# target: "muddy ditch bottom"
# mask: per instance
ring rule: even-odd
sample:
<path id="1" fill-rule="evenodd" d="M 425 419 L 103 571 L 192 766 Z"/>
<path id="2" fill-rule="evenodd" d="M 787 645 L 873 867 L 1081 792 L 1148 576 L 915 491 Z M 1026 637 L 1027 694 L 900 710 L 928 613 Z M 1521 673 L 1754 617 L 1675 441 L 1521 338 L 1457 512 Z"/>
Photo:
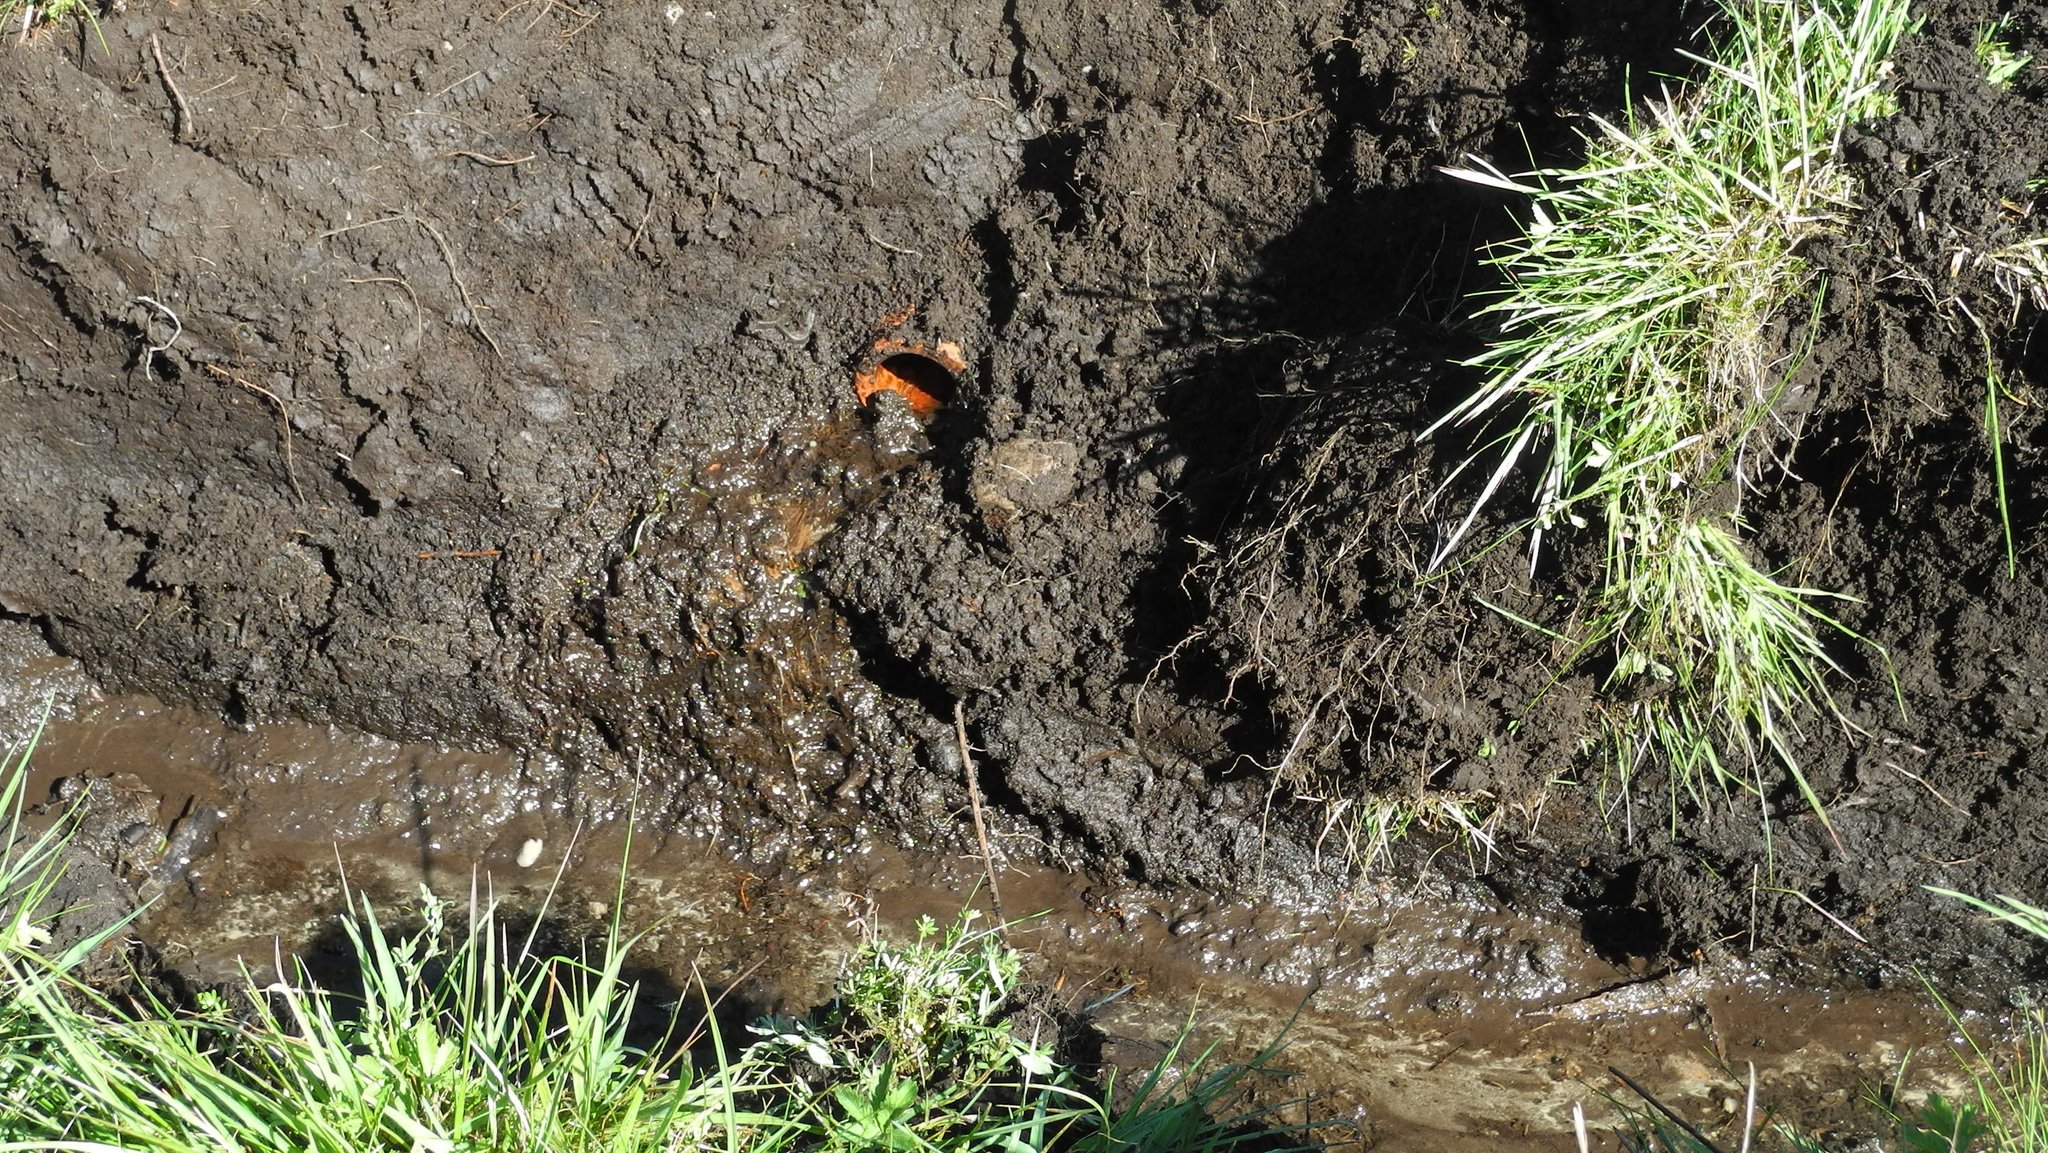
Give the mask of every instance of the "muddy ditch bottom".
<path id="1" fill-rule="evenodd" d="M 1337 899 L 1309 902 L 1107 890 L 1087 877 L 1019 864 L 1001 874 L 1008 913 L 1032 918 L 1011 933 L 1036 976 L 1073 1007 L 1092 1005 L 1112 1063 L 1149 1065 L 1192 1019 L 1197 1046 L 1219 1041 L 1225 1058 L 1247 1058 L 1285 1033 L 1284 1080 L 1264 1087 L 1270 1097 L 1305 1097 L 1311 1117 L 1357 1124 L 1376 1150 L 1569 1149 L 1572 1102 L 1610 1117 L 1616 1066 L 1693 1120 L 1724 1124 L 1739 1106 L 1748 1065 L 1780 1119 L 1870 1129 L 1876 1118 L 1862 1099 L 1909 1059 L 1921 1088 L 1949 1069 L 1952 1026 L 1924 991 L 1801 988 L 1744 964 L 1661 972 L 1600 959 L 1573 928 L 1504 909 L 1482 886 L 1448 877 L 1418 886 L 1362 885 Z M 601 926 L 611 910 L 628 847 L 623 824 L 580 832 L 517 756 L 408 745 L 301 723 L 243 726 L 143 698 L 103 698 L 69 661 L 33 653 L 12 629 L 0 636 L 4 738 L 25 734 L 48 699 L 57 702 L 34 756 L 29 798 L 40 801 L 63 778 L 99 778 L 116 827 L 170 855 L 126 866 L 152 902 L 137 933 L 194 982 L 233 981 L 244 966 L 267 981 L 278 957 L 320 948 L 344 902 L 343 881 L 390 911 L 408 907 L 423 884 L 451 898 L 487 891 L 515 910 L 550 906 L 571 925 Z M 977 864 L 870 846 L 806 872 L 750 867 L 707 845 L 640 828 L 631 841 L 623 917 L 629 931 L 654 926 L 632 958 L 671 989 L 726 988 L 751 1011 L 801 1011 L 824 1000 L 840 963 L 868 931 L 907 938 L 920 914 L 948 922 L 974 890 Z"/>

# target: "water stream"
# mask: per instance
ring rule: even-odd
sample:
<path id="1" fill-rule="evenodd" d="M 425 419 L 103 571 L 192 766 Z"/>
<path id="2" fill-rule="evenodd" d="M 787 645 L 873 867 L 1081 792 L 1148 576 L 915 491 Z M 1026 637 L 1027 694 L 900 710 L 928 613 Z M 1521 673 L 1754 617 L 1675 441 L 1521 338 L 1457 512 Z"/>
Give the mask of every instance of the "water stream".
<path id="1" fill-rule="evenodd" d="M 1072 1005 L 1094 1004 L 1112 1061 L 1148 1063 L 1193 1019 L 1197 1041 L 1243 1059 L 1285 1035 L 1279 1066 L 1293 1075 L 1264 1092 L 1305 1096 L 1315 1118 L 1359 1123 L 1382 1150 L 1568 1149 L 1572 1103 L 1603 1116 L 1617 1066 L 1689 1116 L 1719 1122 L 1736 1110 L 1752 1062 L 1764 1097 L 1802 1120 L 1855 1114 L 1866 1087 L 1887 1082 L 1910 1053 L 1945 1042 L 1953 1027 L 1922 990 L 1805 988 L 1744 964 L 1668 970 L 1602 959 L 1573 928 L 1518 914 L 1450 866 L 1422 885 L 1363 882 L 1338 897 L 1300 904 L 1216 895 L 1109 890 L 1087 877 L 1017 862 L 1002 874 L 1003 895 L 1035 974 Z M 156 897 L 138 931 L 198 982 L 233 980 L 244 965 L 263 976 L 280 955 L 315 947 L 343 904 L 343 881 L 392 907 L 426 886 L 455 897 L 482 890 L 519 907 L 549 899 L 559 916 L 600 925 L 620 891 L 629 927 L 652 927 L 637 958 L 677 988 L 730 985 L 753 1008 L 800 1010 L 823 999 L 840 961 L 867 932 L 904 933 L 918 915 L 951 918 L 974 888 L 978 864 L 867 846 L 815 871 L 753 867 L 701 841 L 619 823 L 583 829 L 536 780 L 554 779 L 516 755 L 406 744 L 310 724 L 241 725 L 144 698 L 103 696 L 74 663 L 52 655 L 26 625 L 0 625 L 0 736 L 20 740 L 51 703 L 32 764 L 31 801 L 68 777 L 104 780 L 133 823 L 162 833 L 133 877 Z"/>

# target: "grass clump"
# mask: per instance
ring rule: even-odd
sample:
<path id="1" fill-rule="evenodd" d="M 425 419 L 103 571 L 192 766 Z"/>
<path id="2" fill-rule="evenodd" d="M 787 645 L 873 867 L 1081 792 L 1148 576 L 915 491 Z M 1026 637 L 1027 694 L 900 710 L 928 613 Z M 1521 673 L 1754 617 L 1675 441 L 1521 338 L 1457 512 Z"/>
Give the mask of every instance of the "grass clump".
<path id="1" fill-rule="evenodd" d="M 2015 52 L 2010 45 L 2009 34 L 2011 15 L 2007 14 L 1976 28 L 1972 45 L 1973 53 L 1987 80 L 1992 86 L 2000 89 L 2009 88 L 2033 61 L 2033 54 Z"/>
<path id="2" fill-rule="evenodd" d="M 1743 546 L 1742 500 L 1768 466 L 1774 408 L 1796 363 L 1778 332 L 1787 307 L 1813 280 L 1797 250 L 1849 208 L 1854 187 L 1834 161 L 1844 129 L 1894 107 L 1882 83 L 1889 55 L 1913 23 L 1903 0 L 1723 0 L 1724 30 L 1698 82 L 1651 100 L 1620 124 L 1594 118 L 1582 166 L 1510 175 L 1479 159 L 1451 175 L 1527 197 L 1531 224 L 1492 258 L 1510 284 L 1484 312 L 1498 320 L 1501 336 L 1469 363 L 1486 371 L 1484 383 L 1428 431 L 1505 414 L 1510 426 L 1491 443 L 1503 456 L 1433 563 L 1444 563 L 1520 464 L 1535 464 L 1532 550 L 1561 525 L 1604 533 L 1604 575 L 1574 637 L 1578 653 L 1612 659 L 1607 688 L 1630 688 L 1635 702 L 1616 709 L 1608 728 L 1624 774 L 1650 756 L 1661 757 L 1681 784 L 1766 793 L 1775 764 L 1825 822 L 1825 812 L 1793 752 L 1804 718 L 1840 715 L 1829 689 L 1829 637 L 1860 642 L 1822 606 L 1834 595 L 1780 580 Z"/>
<path id="3" fill-rule="evenodd" d="M 1985 252 L 1960 245 L 1950 251 L 1950 274 L 1952 279 L 1970 269 L 1986 269 L 2009 310 L 2007 324 L 2018 322 L 2023 307 L 2030 302 L 2037 311 L 2048 308 L 2048 236 L 2024 238 Z M 2009 434 L 2001 412 L 2006 402 L 2025 403 L 2025 396 L 2013 390 L 1998 365 L 1998 354 L 1987 322 L 1965 308 L 1961 310 L 1979 335 L 1984 359 L 1985 399 L 1981 423 L 1992 460 L 1995 500 L 2005 548 L 2007 578 L 2018 576 L 2018 548 L 2011 517 L 2004 446 Z"/>
<path id="4" fill-rule="evenodd" d="M 0 768 L 0 803 L 12 814 L 0 850 L 0 904 L 8 923 L 0 937 L 0 1150 L 148 1151 L 152 1153 L 363 1153 L 374 1150 L 445 1153 L 461 1150 L 635 1151 L 679 1148 L 732 1120 L 731 1101 L 762 1071 L 732 1064 L 694 1071 L 668 1046 L 638 1047 L 627 1038 L 639 991 L 621 975 L 630 942 L 615 923 L 591 956 L 565 957 L 541 949 L 535 931 L 514 935 L 491 903 L 471 899 L 472 915 L 451 927 L 449 905 L 426 893 L 417 931 L 392 934 L 369 901 L 351 893 L 342 926 L 360 979 L 360 992 L 343 994 L 321 987 L 295 958 L 275 982 L 199 994 L 190 1005 L 167 1005 L 142 983 L 120 998 L 81 979 L 80 968 L 128 927 L 117 922 L 51 954 L 52 895 L 68 861 L 62 819 L 38 836 L 23 835 L 21 819 L 28 750 Z"/>
<path id="5" fill-rule="evenodd" d="M 1972 1105 L 1951 1103 L 1938 1093 L 1930 1094 L 1919 1110 L 1903 1115 L 1873 1097 L 1872 1105 L 1889 1120 L 1895 1138 L 1890 1144 L 1871 1139 L 1855 1145 L 1841 1145 L 1782 1122 L 1763 1126 L 1755 1108 L 1753 1074 L 1750 1101 L 1739 1134 L 1728 1142 L 1740 1150 L 1781 1148 L 1791 1153 L 1849 1153 L 1850 1149 L 1871 1153 L 2004 1153 L 2032 1152 L 2039 1146 L 1994 1144 L 1980 1147 L 1978 1141 L 1992 1132 Z M 1727 1153 L 1722 1144 L 1712 1141 L 1699 1129 L 1677 1117 L 1624 1109 L 1616 1134 L 1623 1153 Z M 1581 1148 L 1590 1149 L 1590 1142 L 1582 1141 Z"/>
<path id="6" fill-rule="evenodd" d="M 60 950 L 48 928 L 66 851 L 59 831 L 24 837 L 20 821 L 26 754 L 5 765 L 0 804 L 15 815 L 0 850 L 0 1150 L 165 1153 L 629 1153 L 830 1151 L 1219 1151 L 1285 1141 L 1286 1128 L 1257 1130 L 1258 1114 L 1224 1117 L 1248 1066 L 1217 1066 L 1176 1046 L 1120 1106 L 1062 1058 L 1057 1037 L 1017 1033 L 1021 961 L 996 931 L 975 928 L 971 914 L 943 933 L 928 920 L 913 945 L 868 944 L 847 966 L 836 1002 L 812 1018 L 762 1021 L 751 1044 L 730 1052 L 708 1013 L 705 1036 L 678 1036 L 677 1006 L 651 1031 L 624 962 L 635 943 L 614 920 L 603 937 L 571 956 L 543 945 L 536 929 L 516 933 L 492 903 L 471 894 L 468 913 L 424 892 L 414 930 L 396 933 L 368 900 L 353 894 L 341 925 L 361 990 L 324 988 L 294 959 L 278 981 L 203 994 L 175 1007 L 141 991 L 117 996 L 84 982 L 79 967 L 126 927 L 116 924 Z M 708 1040 L 711 1058 L 691 1059 L 692 1045 Z"/>
<path id="7" fill-rule="evenodd" d="M 1214 1117 L 1255 1066 L 1216 1065 L 1213 1050 L 1190 1055 L 1185 1033 L 1153 1068 L 1143 1072 L 1122 1109 L 1112 1109 L 1060 1060 L 1057 1019 L 1018 996 L 1022 961 L 1003 941 L 1000 927 L 978 927 L 971 911 L 944 931 L 928 917 L 919 921 L 917 942 L 907 945 L 868 944 L 852 960 L 834 1001 L 811 1020 L 771 1018 L 751 1030 L 763 1038 L 747 1051 L 747 1060 L 786 1070 L 801 1080 L 808 1103 L 796 1116 L 793 1147 L 841 1150 L 1070 1150 L 1080 1153 L 1131 1151 L 1217 1153 L 1242 1147 L 1297 1148 L 1302 1129 L 1277 1123 L 1266 1111 L 1242 1113 L 1223 1124 Z"/>

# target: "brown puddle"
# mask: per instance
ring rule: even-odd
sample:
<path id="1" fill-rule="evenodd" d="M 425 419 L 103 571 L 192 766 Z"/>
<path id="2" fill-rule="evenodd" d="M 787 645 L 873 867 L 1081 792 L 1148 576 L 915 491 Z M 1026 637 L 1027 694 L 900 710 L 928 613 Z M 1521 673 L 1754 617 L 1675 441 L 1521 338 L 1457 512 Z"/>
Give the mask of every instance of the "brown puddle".
<path id="1" fill-rule="evenodd" d="M 1286 1095 L 1310 1094 L 1314 1117 L 1359 1123 L 1382 1150 L 1567 1149 L 1573 1101 L 1604 1117 L 1615 1065 L 1691 1118 L 1721 1121 L 1735 1110 L 1747 1064 L 1755 1063 L 1763 1097 L 1795 1121 L 1854 1115 L 1865 1088 L 1889 1082 L 1908 1055 L 1923 1086 L 1953 1030 L 1925 992 L 1796 989 L 1743 966 L 1644 974 L 1599 958 L 1570 927 L 1531 920 L 1451 882 L 1408 889 L 1371 885 L 1313 907 L 1089 889 L 1086 878 L 1021 866 L 1001 878 L 1010 915 L 1039 913 L 1011 935 L 1072 1005 L 1105 1001 L 1096 1014 L 1117 1061 L 1150 1062 L 1191 1016 L 1227 1057 L 1248 1057 L 1285 1031 Z M 176 844 L 179 827 L 210 808 L 226 814 L 187 867 L 161 870 L 168 884 L 141 927 L 171 963 L 201 981 L 223 980 L 318 940 L 341 905 L 341 876 L 392 908 L 425 884 L 452 896 L 483 886 L 517 907 L 536 906 L 561 872 L 556 908 L 601 922 L 627 851 L 622 826 L 581 834 L 512 755 L 407 745 L 306 724 L 237 725 L 142 698 L 102 698 L 70 662 L 51 657 L 25 626 L 0 624 L 0 736 L 19 737 L 51 699 L 55 707 L 35 753 L 30 798 L 37 801 L 62 776 L 130 774 L 150 796 L 147 811 Z M 656 925 L 638 956 L 683 988 L 693 965 L 713 985 L 736 981 L 760 1008 L 802 1008 L 821 999 L 864 924 L 901 932 L 920 914 L 949 919 L 973 884 L 973 862 L 918 860 L 875 846 L 826 872 L 757 876 L 704 844 L 640 831 L 631 849 L 628 925 Z"/>

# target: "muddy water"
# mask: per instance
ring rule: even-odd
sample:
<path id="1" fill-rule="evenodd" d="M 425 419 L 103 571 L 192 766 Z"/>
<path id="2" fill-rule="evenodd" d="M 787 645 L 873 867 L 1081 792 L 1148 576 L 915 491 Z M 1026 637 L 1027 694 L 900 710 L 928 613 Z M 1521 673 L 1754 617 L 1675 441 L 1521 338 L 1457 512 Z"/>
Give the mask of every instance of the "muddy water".
<path id="1" fill-rule="evenodd" d="M 1506 910 L 1480 887 L 1448 879 L 1407 887 L 1370 884 L 1312 906 L 1095 889 L 1085 878 L 1018 866 L 1001 878 L 1009 914 L 1039 913 L 1013 935 L 1070 1004 L 1094 1004 L 1114 1061 L 1152 1061 L 1195 1010 L 1199 1043 L 1218 1041 L 1229 1056 L 1248 1056 L 1286 1031 L 1283 1065 L 1297 1076 L 1267 1092 L 1310 1095 L 1313 1118 L 1362 1126 L 1381 1150 L 1566 1149 L 1572 1102 L 1601 1115 L 1616 1065 L 1693 1118 L 1725 1119 L 1751 1062 L 1765 1091 L 1791 1114 L 1825 1121 L 1912 1056 L 1924 1076 L 1950 1028 L 1918 990 L 1804 990 L 1740 966 L 1661 972 L 1603 961 L 1569 930 Z M 0 626 L 0 736 L 24 736 L 47 700 L 53 708 L 36 752 L 31 797 L 81 773 L 128 782 L 171 845 L 144 881 L 162 890 L 141 931 L 197 980 L 223 980 L 317 943 L 343 901 L 343 880 L 390 905 L 426 886 L 456 896 L 478 887 L 529 908 L 556 889 L 555 910 L 597 924 L 611 906 L 621 862 L 631 859 L 624 911 L 633 926 L 654 926 L 640 957 L 683 989 L 697 973 L 758 1009 L 806 1007 L 824 996 L 839 960 L 868 931 L 900 932 L 920 913 L 949 918 L 972 887 L 973 862 L 919 859 L 872 847 L 827 873 L 754 872 L 700 842 L 615 825 L 583 831 L 533 783 L 553 775 L 510 755 L 401 744 L 305 724 L 238 725 L 143 698 L 107 698 L 23 626 Z"/>

